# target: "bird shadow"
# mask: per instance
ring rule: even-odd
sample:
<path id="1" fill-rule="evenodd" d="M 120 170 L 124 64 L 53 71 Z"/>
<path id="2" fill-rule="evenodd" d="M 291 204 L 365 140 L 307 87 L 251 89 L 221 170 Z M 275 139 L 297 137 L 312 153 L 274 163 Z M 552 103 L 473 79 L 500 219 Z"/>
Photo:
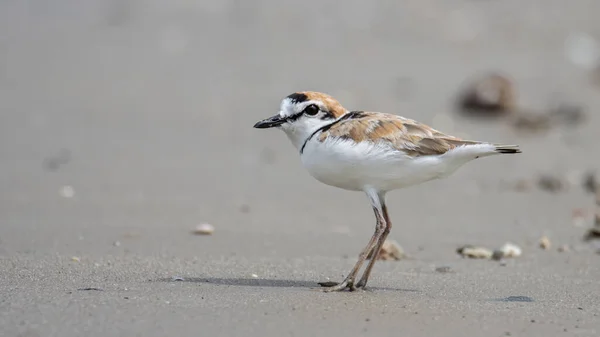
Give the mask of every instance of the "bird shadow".
<path id="1" fill-rule="evenodd" d="M 174 277 L 172 278 L 160 278 L 155 280 L 156 282 L 175 283 L 202 283 L 223 286 L 261 287 L 288 288 L 305 288 L 318 290 L 323 288 L 317 282 L 313 281 L 297 280 L 275 279 L 243 278 L 228 278 L 198 277 Z M 411 289 L 400 289 L 384 287 L 372 287 L 368 286 L 363 292 L 370 292 L 376 290 L 412 292 L 420 292 L 419 290 Z"/>
<path id="2" fill-rule="evenodd" d="M 525 303 L 534 302 L 536 301 L 532 298 L 527 296 L 507 296 L 509 297 L 501 298 L 494 298 L 489 300 L 489 301 L 496 302 L 523 302 Z"/>

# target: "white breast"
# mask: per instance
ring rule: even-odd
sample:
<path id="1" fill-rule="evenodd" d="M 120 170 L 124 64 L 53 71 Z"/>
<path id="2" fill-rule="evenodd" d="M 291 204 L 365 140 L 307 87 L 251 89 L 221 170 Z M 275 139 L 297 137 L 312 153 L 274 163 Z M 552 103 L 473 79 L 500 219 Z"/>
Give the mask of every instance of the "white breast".
<path id="1" fill-rule="evenodd" d="M 314 178 L 325 184 L 345 189 L 358 191 L 370 187 L 382 191 L 388 191 L 405 187 L 441 177 L 445 175 L 452 169 L 441 156 L 432 156 L 416 158 L 410 157 L 384 143 L 376 144 L 369 142 L 354 143 L 353 141 L 340 139 L 330 139 L 320 142 L 317 134 L 307 142 L 301 157 L 303 165 Z"/>

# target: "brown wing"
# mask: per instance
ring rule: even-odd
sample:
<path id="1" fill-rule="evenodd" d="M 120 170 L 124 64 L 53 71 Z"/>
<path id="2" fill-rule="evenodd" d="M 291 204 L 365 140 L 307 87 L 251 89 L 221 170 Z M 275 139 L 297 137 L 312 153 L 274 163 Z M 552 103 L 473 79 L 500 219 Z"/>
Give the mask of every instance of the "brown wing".
<path id="1" fill-rule="evenodd" d="M 342 119 L 323 131 L 319 137 L 321 143 L 328 137 L 350 139 L 356 142 L 367 141 L 375 143 L 380 142 L 388 143 L 398 150 L 412 156 L 440 155 L 458 146 L 470 144 L 476 144 L 480 142 L 464 140 L 442 133 L 424 124 L 397 115 L 373 112 L 351 112 L 352 116 Z"/>

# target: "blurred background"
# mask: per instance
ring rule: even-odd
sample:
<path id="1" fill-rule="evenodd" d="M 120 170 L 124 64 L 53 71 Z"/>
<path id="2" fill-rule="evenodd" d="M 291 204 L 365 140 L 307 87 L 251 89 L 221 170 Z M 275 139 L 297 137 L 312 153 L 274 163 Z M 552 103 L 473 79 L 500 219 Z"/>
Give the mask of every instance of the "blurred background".
<path id="1" fill-rule="evenodd" d="M 404 1 L 170 0 L 4 0 L 0 2 L 0 295 L 0 326 L 10 336 L 120 335 L 197 335 L 199 330 L 214 336 L 261 336 L 323 332 L 350 335 L 369 329 L 384 335 L 460 335 L 480 328 L 497 336 L 527 331 L 529 337 L 563 334 L 598 336 L 598 246 L 582 239 L 594 224 L 593 174 L 599 167 L 600 117 L 600 0 L 408 0 Z M 448 178 L 388 194 L 388 206 L 394 226 L 389 237 L 403 247 L 406 259 L 377 263 L 369 284 L 376 291 L 328 296 L 311 290 L 320 281 L 341 279 L 349 271 L 374 230 L 374 217 L 366 196 L 326 186 L 313 179 L 302 167 L 298 154 L 282 131 L 253 129 L 254 122 L 277 113 L 282 97 L 303 90 L 323 91 L 337 98 L 348 109 L 394 113 L 423 122 L 444 132 L 471 139 L 521 145 L 522 155 L 489 157 L 469 164 Z M 502 262 L 462 259 L 456 248 L 467 243 L 495 249 L 507 241 L 522 247 L 522 256 Z"/>
<path id="2" fill-rule="evenodd" d="M 525 244 L 547 234 L 576 245 L 584 231 L 570 226 L 573 209 L 593 210 L 593 199 L 578 187 L 584 173 L 598 168 L 600 86 L 599 1 L 517 0 L 491 1 L 306 1 L 74 0 L 36 1 L 0 1 L 0 254 L 55 255 L 80 258 L 111 255 L 168 256 L 207 258 L 228 256 L 261 257 L 350 256 L 350 264 L 369 238 L 375 224 L 366 196 L 321 185 L 302 169 L 298 155 L 283 133 L 252 129 L 254 123 L 277 112 L 281 98 L 295 91 L 312 90 L 330 93 L 350 110 L 384 111 L 416 119 L 443 131 L 467 138 L 522 145 L 523 155 L 488 158 L 468 165 L 449 178 L 390 194 L 388 202 L 394 226 L 391 236 L 416 258 L 434 261 L 455 258 L 456 245 L 472 242 L 494 245 L 510 240 Z M 459 99 L 466 89 L 494 104 L 465 115 Z M 189 233 L 205 222 L 215 227 L 214 235 L 200 238 Z M 345 273 L 347 268 L 334 265 L 331 274 Z M 550 186 L 537 184 L 541 176 L 550 179 Z"/>

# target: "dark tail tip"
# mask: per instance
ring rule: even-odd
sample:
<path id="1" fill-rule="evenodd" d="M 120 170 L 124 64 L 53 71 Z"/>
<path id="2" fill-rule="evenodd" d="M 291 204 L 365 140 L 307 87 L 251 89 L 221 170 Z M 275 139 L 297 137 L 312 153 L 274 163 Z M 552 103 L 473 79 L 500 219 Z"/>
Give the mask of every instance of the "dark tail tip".
<path id="1" fill-rule="evenodd" d="M 517 145 L 499 145 L 501 146 L 497 146 L 495 151 L 502 154 L 509 154 L 522 153 L 522 152 L 518 147 Z"/>

